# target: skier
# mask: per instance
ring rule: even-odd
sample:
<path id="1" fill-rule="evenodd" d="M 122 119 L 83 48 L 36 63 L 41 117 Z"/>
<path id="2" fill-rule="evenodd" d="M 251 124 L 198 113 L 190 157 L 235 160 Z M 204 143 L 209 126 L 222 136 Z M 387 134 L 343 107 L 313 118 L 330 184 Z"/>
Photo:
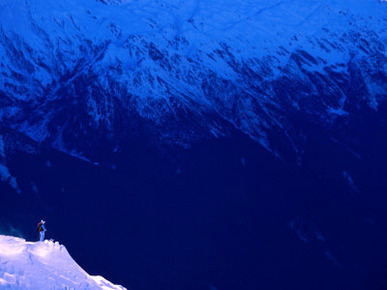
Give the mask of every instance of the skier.
<path id="1" fill-rule="evenodd" d="M 40 237 L 40 241 L 44 241 L 46 229 L 44 225 L 45 223 L 45 221 L 43 220 L 41 220 L 37 227 Z"/>

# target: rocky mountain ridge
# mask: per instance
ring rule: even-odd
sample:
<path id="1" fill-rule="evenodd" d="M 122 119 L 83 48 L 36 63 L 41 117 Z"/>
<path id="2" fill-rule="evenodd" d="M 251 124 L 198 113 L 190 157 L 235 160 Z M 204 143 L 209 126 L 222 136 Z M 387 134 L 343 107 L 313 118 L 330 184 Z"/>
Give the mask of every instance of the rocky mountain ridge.
<path id="1" fill-rule="evenodd" d="M 6 131 L 11 129 L 26 135 L 36 141 L 83 158 L 99 161 L 94 148 L 98 143 L 109 151 L 119 150 L 121 141 L 140 134 L 157 143 L 186 147 L 198 140 L 228 135 L 229 131 L 235 129 L 244 133 L 281 158 L 290 152 L 301 159 L 308 137 L 296 123 L 302 119 L 328 129 L 345 128 L 345 124 L 363 108 L 371 108 L 377 114 L 379 103 L 385 101 L 387 81 L 386 30 L 383 24 L 387 20 L 385 3 L 362 1 L 278 1 L 227 3 L 192 1 L 71 1 L 50 3 L 19 1 L 1 5 L 0 36 L 1 77 L 0 82 L 2 129 Z M 290 148 L 286 153 L 283 148 Z"/>

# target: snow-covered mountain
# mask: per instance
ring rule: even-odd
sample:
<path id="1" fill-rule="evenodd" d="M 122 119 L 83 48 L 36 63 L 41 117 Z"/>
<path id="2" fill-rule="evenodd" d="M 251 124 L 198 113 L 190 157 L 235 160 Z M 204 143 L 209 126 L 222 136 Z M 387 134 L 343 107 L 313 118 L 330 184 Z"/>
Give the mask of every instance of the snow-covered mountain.
<path id="1" fill-rule="evenodd" d="M 14 235 L 18 232 L 29 238 L 35 235 L 34 227 L 25 222 L 45 217 L 53 223 L 48 235 L 65 242 L 81 265 L 134 289 L 354 289 L 377 289 L 387 276 L 385 223 L 387 143 L 385 136 L 387 109 L 387 2 L 375 0 L 261 0 L 222 1 L 212 0 L 74 0 L 56 1 L 0 0 L 0 225 L 0 233 Z M 9 254 L 14 244 L 24 258 L 30 254 L 42 266 L 44 251 L 70 259 L 63 247 L 50 243 L 29 243 L 11 238 L 3 243 Z M 28 273 L 11 266 L 1 281 Z M 78 277 L 91 281 L 82 270 Z"/>
<path id="2" fill-rule="evenodd" d="M 124 287 L 112 284 L 101 276 L 92 276 L 87 274 L 71 257 L 65 247 L 57 242 L 46 241 L 44 242 L 27 242 L 23 239 L 9 236 L 0 235 L 0 284 L 1 288 L 24 289 L 102 289 L 106 290 L 111 289 L 125 289 Z"/>
<path id="3" fill-rule="evenodd" d="M 16 0 L 0 2 L 0 59 L 1 73 L 0 84 L 2 133 L 13 130 L 68 153 L 97 161 L 98 143 L 104 151 L 119 150 L 120 142 L 129 136 L 145 135 L 151 140 L 185 147 L 197 140 L 227 135 L 229 131 L 236 129 L 246 134 L 277 155 L 282 155 L 281 148 L 288 148 L 300 158 L 307 138 L 296 122 L 301 119 L 330 129 L 339 123 L 343 126 L 360 108 L 369 107 L 377 113 L 379 103 L 385 99 L 387 86 L 387 60 L 385 47 L 387 43 L 387 6 L 384 2 L 363 0 L 261 1 L 199 1 L 98 0 L 34 1 Z"/>

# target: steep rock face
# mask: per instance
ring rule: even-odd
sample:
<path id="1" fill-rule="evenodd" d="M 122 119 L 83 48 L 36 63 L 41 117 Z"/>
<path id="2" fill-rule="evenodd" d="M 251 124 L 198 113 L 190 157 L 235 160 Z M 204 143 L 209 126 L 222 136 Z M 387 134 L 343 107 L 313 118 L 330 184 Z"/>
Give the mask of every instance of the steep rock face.
<path id="1" fill-rule="evenodd" d="M 103 150 L 118 150 L 121 141 L 129 136 L 144 135 L 149 139 L 185 147 L 195 140 L 226 135 L 232 127 L 242 131 L 278 156 L 286 155 L 285 148 L 301 158 L 307 137 L 296 121 L 302 119 L 329 129 L 339 124 L 343 129 L 355 113 L 365 107 L 371 107 L 377 115 L 378 105 L 386 96 L 387 65 L 385 49 L 386 41 L 386 4 L 373 1 L 287 1 L 244 1 L 240 3 L 211 1 L 71 1 L 52 3 L 41 1 L 31 2 L 19 0 L 0 6 L 0 49 L 1 69 L 0 90 L 2 105 L 0 114 L 3 130 L 13 129 L 50 146 L 72 154 L 96 160 L 96 144 L 102 144 Z"/>

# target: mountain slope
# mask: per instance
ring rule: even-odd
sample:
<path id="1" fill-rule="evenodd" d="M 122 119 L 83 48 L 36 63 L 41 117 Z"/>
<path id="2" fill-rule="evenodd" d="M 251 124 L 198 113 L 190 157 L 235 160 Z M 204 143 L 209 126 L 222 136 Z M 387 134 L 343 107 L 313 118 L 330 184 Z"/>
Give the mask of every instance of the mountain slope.
<path id="1" fill-rule="evenodd" d="M 16 0 L 11 3 L 0 2 L 0 188 L 2 194 L 0 232 L 33 238 L 36 232 L 26 221 L 47 218 L 51 225 L 48 234 L 68 245 L 77 261 L 89 269 L 135 289 L 314 289 L 373 289 L 387 285 L 385 220 L 387 144 L 385 137 L 387 119 L 386 2 L 360 0 L 290 1 L 100 0 L 33 1 Z"/>
<path id="2" fill-rule="evenodd" d="M 223 2 L 214 1 L 72 1 L 47 3 L 43 1 L 30 2 L 20 0 L 1 5 L 0 19 L 0 48 L 1 70 L 0 91 L 4 105 L 0 114 L 5 128 L 13 128 L 35 140 L 72 154 L 98 160 L 95 144 L 104 143 L 104 151 L 117 150 L 122 140 L 143 133 L 151 140 L 186 147 L 196 140 L 227 135 L 230 128 L 237 128 L 277 155 L 287 155 L 283 148 L 290 147 L 291 154 L 302 157 L 307 137 L 297 124 L 300 119 L 329 128 L 338 124 L 345 125 L 360 108 L 369 107 L 376 111 L 386 96 L 387 65 L 385 47 L 387 39 L 384 24 L 386 20 L 386 4 L 375 1 L 259 1 Z"/>
<path id="3" fill-rule="evenodd" d="M 77 289 L 125 289 L 124 287 L 115 285 L 100 276 L 90 276 L 80 267 L 79 267 L 71 257 L 64 246 L 50 241 L 40 242 L 27 242 L 23 239 L 7 236 L 0 235 L 0 285 L 3 287 L 9 287 L 13 289 L 24 289 L 28 288 L 39 289 L 62 289 L 66 288 Z"/>

